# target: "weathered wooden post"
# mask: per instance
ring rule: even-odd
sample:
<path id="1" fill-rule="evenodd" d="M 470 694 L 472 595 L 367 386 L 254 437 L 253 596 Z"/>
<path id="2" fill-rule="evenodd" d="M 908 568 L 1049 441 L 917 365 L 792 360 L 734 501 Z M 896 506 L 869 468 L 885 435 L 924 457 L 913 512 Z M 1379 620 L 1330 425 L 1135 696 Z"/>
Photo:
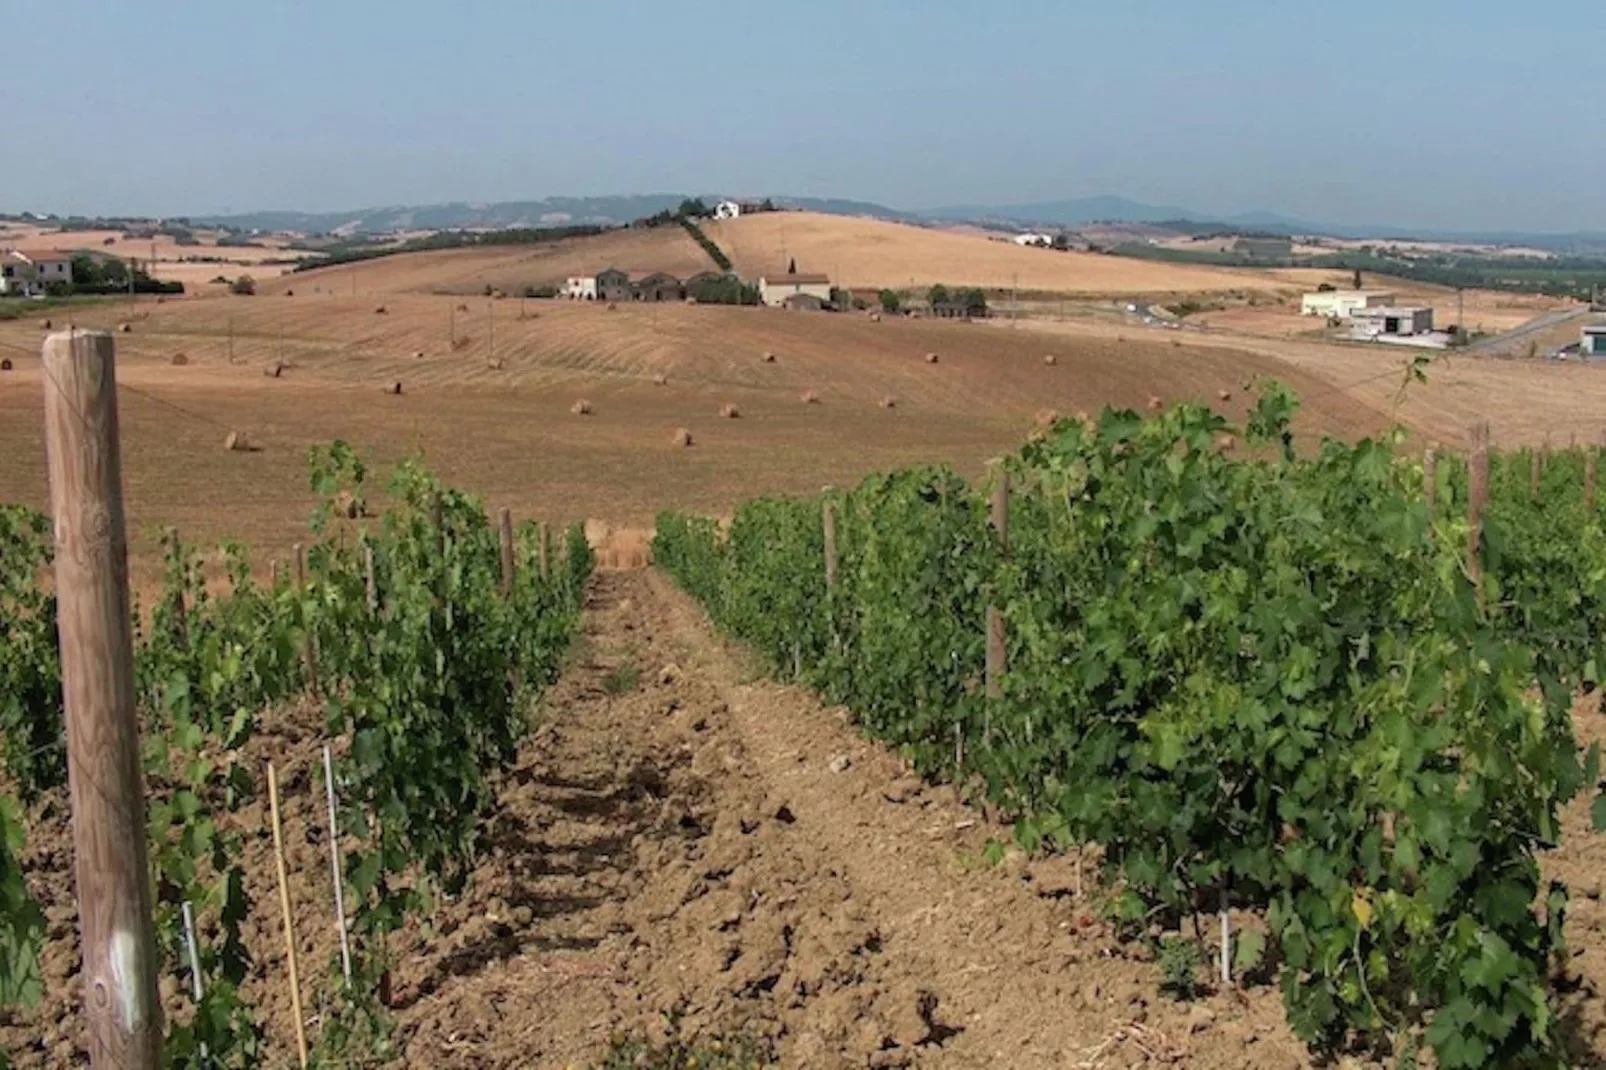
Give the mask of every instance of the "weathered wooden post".
<path id="1" fill-rule="evenodd" d="M 82 962 L 80 975 L 91 1066 L 99 1070 L 156 1070 L 162 1064 L 162 1014 L 157 992 L 145 807 L 135 706 L 131 621 L 115 375 L 115 342 L 109 333 L 72 330 L 48 336 L 43 347 L 46 453 L 54 521 L 56 586 Z"/>
<path id="2" fill-rule="evenodd" d="M 1481 555 L 1482 520 L 1488 492 L 1488 471 L 1489 425 L 1483 421 L 1472 428 L 1472 445 L 1468 465 L 1468 485 L 1469 489 L 1468 516 L 1467 571 L 1474 585 L 1481 587 L 1482 572 Z"/>
<path id="3" fill-rule="evenodd" d="M 1424 497 L 1430 522 L 1430 526 L 1436 503 L 1436 464 L 1437 456 L 1436 451 L 1433 447 L 1429 447 L 1425 450 L 1423 462 Z"/>
<path id="4" fill-rule="evenodd" d="M 1001 610 L 997 605 L 990 603 L 987 610 L 986 625 L 987 634 L 986 651 L 986 696 L 990 699 L 1001 699 L 1003 691 L 1003 676 L 1007 669 L 1007 654 L 1005 624 Z M 991 524 L 997 536 L 1000 553 L 1006 557 L 1009 551 L 1008 518 L 1009 486 L 1007 470 L 999 468 L 994 486 L 991 501 Z"/>
<path id="5" fill-rule="evenodd" d="M 1584 490 L 1584 499 L 1586 512 L 1593 513 L 1595 509 L 1596 495 L 1596 481 L 1599 450 L 1594 447 L 1587 447 L 1585 453 Z"/>
<path id="6" fill-rule="evenodd" d="M 825 577 L 825 583 L 828 592 L 835 589 L 838 574 L 837 533 L 835 504 L 828 500 L 823 503 L 823 526 Z"/>
<path id="7" fill-rule="evenodd" d="M 315 634 L 309 625 L 304 636 L 303 660 L 310 690 L 315 695 L 319 695 L 318 664 Z M 296 542 L 293 547 L 295 591 L 298 597 L 304 594 L 307 581 L 307 558 L 305 545 Z"/>
<path id="8" fill-rule="evenodd" d="M 511 597 L 514 588 L 515 570 L 514 541 L 514 527 L 510 509 L 502 508 L 499 514 L 501 566 L 501 590 L 504 597 Z"/>

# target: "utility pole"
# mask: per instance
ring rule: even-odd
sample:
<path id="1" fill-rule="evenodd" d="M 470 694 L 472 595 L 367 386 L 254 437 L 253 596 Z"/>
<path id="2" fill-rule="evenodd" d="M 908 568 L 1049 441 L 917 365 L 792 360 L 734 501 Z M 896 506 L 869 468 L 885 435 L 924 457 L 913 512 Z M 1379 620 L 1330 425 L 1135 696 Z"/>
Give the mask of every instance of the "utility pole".
<path id="1" fill-rule="evenodd" d="M 55 534 L 55 571 L 82 964 L 80 981 L 91 1068 L 95 1070 L 156 1070 L 162 1064 L 162 1015 L 157 989 L 145 804 L 136 716 L 126 536 L 116 399 L 114 339 L 109 333 L 72 330 L 49 335 L 43 346 L 46 450 Z"/>

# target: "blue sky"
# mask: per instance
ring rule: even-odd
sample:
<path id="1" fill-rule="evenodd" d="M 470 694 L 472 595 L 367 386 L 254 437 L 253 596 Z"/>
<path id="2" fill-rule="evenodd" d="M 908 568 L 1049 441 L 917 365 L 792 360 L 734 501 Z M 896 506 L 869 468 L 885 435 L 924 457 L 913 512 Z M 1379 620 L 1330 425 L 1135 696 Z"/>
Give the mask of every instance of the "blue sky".
<path id="1" fill-rule="evenodd" d="M 9 105 L 0 124 L 0 210 L 173 214 L 667 191 L 841 196 L 916 208 L 963 202 L 1009 203 L 1111 193 L 1222 214 L 1262 208 L 1318 220 L 1465 229 L 1606 230 L 1606 125 L 1599 103 L 1606 6 L 1595 0 L 1350 0 L 993 0 L 813 0 L 809 2 L 457 2 L 0 0 Z"/>

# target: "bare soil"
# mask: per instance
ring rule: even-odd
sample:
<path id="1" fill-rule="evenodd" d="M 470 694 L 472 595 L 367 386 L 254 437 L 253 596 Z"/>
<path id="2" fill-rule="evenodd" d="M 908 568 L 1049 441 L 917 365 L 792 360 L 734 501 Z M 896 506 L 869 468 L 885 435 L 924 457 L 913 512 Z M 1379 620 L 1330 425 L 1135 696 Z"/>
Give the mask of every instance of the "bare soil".
<path id="1" fill-rule="evenodd" d="M 988 840 L 1007 836 L 949 788 L 926 785 L 895 756 L 858 735 L 845 710 L 825 708 L 806 692 L 765 681 L 743 651 L 713 636 L 700 610 L 656 571 L 603 572 L 593 584 L 578 646 L 503 784 L 485 855 L 466 892 L 398 936 L 395 998 L 400 1067 L 595 1067 L 618 1036 L 662 1037 L 674 1018 L 685 1036 L 756 1038 L 782 1067 L 1105 1067 L 1298 1068 L 1316 1065 L 1286 1024 L 1275 986 L 1209 987 L 1194 1004 L 1160 996 L 1160 972 L 1144 944 L 1121 941 L 1100 919 L 1103 895 L 1070 857 L 1025 858 L 1013 850 L 995 867 L 982 861 Z M 315 1042 L 335 948 L 321 802 L 312 773 L 320 744 L 314 709 L 283 711 L 252 744 L 254 758 L 280 764 L 306 1013 Z M 22 1069 L 82 1065 L 73 1001 L 76 959 L 68 832 L 59 798 L 37 810 L 24 865 L 51 918 L 45 1007 L 0 1020 L 0 1045 Z M 1569 934 L 1577 949 L 1562 1001 L 1584 1065 L 1601 1065 L 1605 957 L 1599 889 L 1606 847 L 1587 832 L 1587 801 L 1569 810 L 1566 845 L 1544 864 L 1576 888 Z M 268 831 L 260 809 L 247 811 L 249 887 L 257 903 L 246 936 L 260 967 L 245 994 L 269 1025 L 269 1067 L 291 1066 L 293 1047 Z M 1578 708 L 1582 732 L 1600 735 L 1601 715 L 1592 701 Z"/>

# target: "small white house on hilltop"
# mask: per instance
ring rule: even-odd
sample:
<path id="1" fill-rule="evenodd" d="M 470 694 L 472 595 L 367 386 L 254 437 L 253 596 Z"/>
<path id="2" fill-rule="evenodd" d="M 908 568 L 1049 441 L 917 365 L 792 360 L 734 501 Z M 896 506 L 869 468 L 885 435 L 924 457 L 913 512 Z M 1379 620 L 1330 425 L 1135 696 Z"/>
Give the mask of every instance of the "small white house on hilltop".
<path id="1" fill-rule="evenodd" d="M 823 305 L 831 301 L 831 283 L 828 275 L 808 273 L 779 273 L 761 277 L 759 281 L 761 299 L 765 305 L 772 307 L 784 307 L 788 299 L 796 295 L 807 295 L 818 299 Z"/>
<path id="2" fill-rule="evenodd" d="M 1053 237 L 1047 234 L 1039 233 L 1027 233 L 1017 235 L 1012 238 L 1013 242 L 1018 245 L 1036 247 L 1051 247 L 1053 243 Z"/>
<path id="3" fill-rule="evenodd" d="M 738 218 L 742 213 L 741 205 L 736 201 L 726 200 L 718 203 L 713 210 L 712 217 L 716 220 L 728 220 Z"/>

